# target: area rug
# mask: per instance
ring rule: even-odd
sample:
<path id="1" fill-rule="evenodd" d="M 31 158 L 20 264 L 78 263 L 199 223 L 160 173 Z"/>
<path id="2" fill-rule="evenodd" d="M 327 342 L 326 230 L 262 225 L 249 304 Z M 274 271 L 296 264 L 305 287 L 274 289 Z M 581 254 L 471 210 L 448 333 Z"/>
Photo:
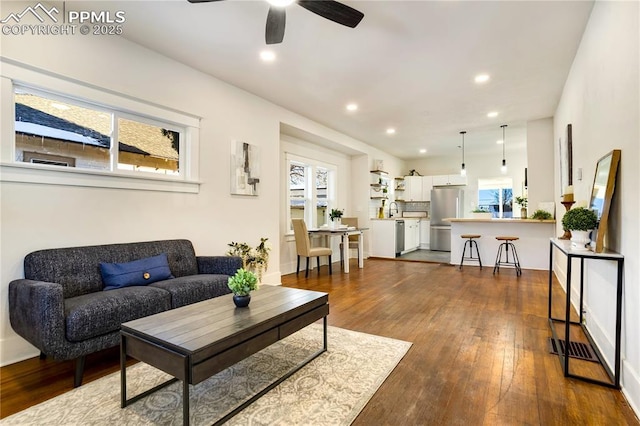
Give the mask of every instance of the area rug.
<path id="1" fill-rule="evenodd" d="M 232 425 L 348 425 L 352 422 L 410 348 L 411 343 L 334 327 L 328 327 L 328 350 L 226 423 Z M 120 408 L 120 373 L 117 372 L 1 420 L 2 425 L 182 425 L 182 383 L 177 382 L 123 409 Z M 318 350 L 322 344 L 322 325 L 315 323 L 191 388 L 190 393 L 191 425 L 211 425 L 289 370 L 300 361 Z M 171 378 L 167 374 L 143 363 L 137 363 L 127 369 L 127 391 L 129 398 Z"/>

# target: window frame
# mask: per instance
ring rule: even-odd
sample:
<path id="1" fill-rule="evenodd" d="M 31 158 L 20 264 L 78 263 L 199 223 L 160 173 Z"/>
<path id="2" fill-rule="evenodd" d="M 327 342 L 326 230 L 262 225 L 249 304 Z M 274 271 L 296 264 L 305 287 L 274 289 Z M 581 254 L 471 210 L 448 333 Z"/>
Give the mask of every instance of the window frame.
<path id="1" fill-rule="evenodd" d="M 200 117 L 144 101 L 112 91 L 80 82 L 42 70 L 26 66 L 4 58 L 0 58 L 1 67 L 0 84 L 0 112 L 1 139 L 12 142 L 0 146 L 0 181 L 61 185 L 130 189 L 177 192 L 198 193 L 200 188 L 198 158 Z M 14 92 L 17 87 L 30 93 L 40 96 L 102 111 L 112 115 L 112 121 L 119 117 L 169 129 L 180 133 L 179 150 L 179 175 L 156 174 L 147 172 L 118 169 L 116 162 L 114 170 L 97 170 L 41 164 L 16 162 L 15 126 L 15 101 Z M 118 150 L 118 143 L 112 143 L 110 158 L 113 162 L 113 149 Z M 117 140 L 117 134 L 113 134 L 113 139 Z"/>
<path id="2" fill-rule="evenodd" d="M 291 220 L 291 196 L 290 175 L 291 165 L 294 164 L 302 165 L 305 169 L 304 196 L 304 212 L 303 217 L 308 228 L 316 228 L 319 226 L 317 221 L 316 212 L 318 200 L 316 183 L 317 169 L 322 168 L 327 170 L 327 206 L 325 214 L 325 223 L 327 222 L 329 213 L 332 208 L 337 208 L 338 182 L 338 167 L 333 164 L 307 158 L 294 154 L 285 152 L 286 182 L 286 210 L 287 235 L 293 235 L 293 230 Z"/>
<path id="3" fill-rule="evenodd" d="M 480 203 L 480 190 L 498 190 L 498 212 L 495 212 L 498 214 L 497 218 L 505 218 L 505 212 L 503 208 L 504 205 L 503 194 L 505 190 L 511 190 L 513 194 L 513 179 L 509 177 L 507 178 L 482 178 L 478 179 L 477 199 L 478 207 L 483 207 Z M 495 184 L 481 183 L 483 181 L 491 181 L 494 180 L 497 182 Z M 488 187 L 489 185 L 493 185 L 489 188 Z M 511 213 L 513 214 L 513 209 Z"/>

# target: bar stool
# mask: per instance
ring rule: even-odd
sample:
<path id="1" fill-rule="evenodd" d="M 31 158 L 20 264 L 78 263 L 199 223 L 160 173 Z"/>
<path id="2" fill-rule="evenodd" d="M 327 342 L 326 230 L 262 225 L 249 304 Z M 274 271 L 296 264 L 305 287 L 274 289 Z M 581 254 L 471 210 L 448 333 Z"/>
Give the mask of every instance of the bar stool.
<path id="1" fill-rule="evenodd" d="M 513 266 L 515 267 L 517 276 L 521 276 L 522 273 L 515 245 L 511 242 L 518 240 L 520 237 L 510 236 L 497 236 L 495 240 L 502 241 L 502 242 L 499 246 L 495 264 L 493 271 L 493 275 L 498 271 L 501 265 Z M 509 261 L 509 250 L 511 247 L 513 261 Z M 506 259 L 503 262 L 502 258 L 503 250 L 504 249 Z"/>
<path id="2" fill-rule="evenodd" d="M 481 235 L 475 234 L 463 234 L 460 238 L 467 239 L 464 244 L 463 251 L 459 267 L 461 271 L 463 264 L 464 260 L 478 261 L 479 263 L 480 269 L 482 269 L 482 265 L 481 258 L 479 252 L 477 242 L 474 240 L 481 237 Z M 465 257 L 467 246 L 469 247 L 470 253 L 470 257 Z M 473 257 L 473 251 L 474 245 L 476 251 L 477 257 Z"/>

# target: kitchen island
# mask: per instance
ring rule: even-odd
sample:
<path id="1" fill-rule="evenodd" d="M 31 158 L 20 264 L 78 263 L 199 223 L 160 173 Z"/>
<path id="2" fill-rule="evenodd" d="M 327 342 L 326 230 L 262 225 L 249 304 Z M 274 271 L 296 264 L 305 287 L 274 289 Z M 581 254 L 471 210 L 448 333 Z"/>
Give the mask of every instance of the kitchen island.
<path id="1" fill-rule="evenodd" d="M 461 234 L 477 234 L 482 236 L 477 241 L 482 261 L 484 266 L 493 268 L 495 261 L 499 244 L 495 236 L 517 236 L 520 240 L 514 241 L 517 251 L 521 267 L 525 269 L 532 269 L 547 270 L 549 261 L 548 253 L 549 239 L 556 236 L 555 220 L 511 219 L 486 219 L 464 218 L 450 218 L 446 220 L 452 223 L 451 236 L 451 255 L 452 263 L 459 264 L 465 240 L 461 238 Z M 476 262 L 467 262 L 464 266 L 478 266 Z"/>

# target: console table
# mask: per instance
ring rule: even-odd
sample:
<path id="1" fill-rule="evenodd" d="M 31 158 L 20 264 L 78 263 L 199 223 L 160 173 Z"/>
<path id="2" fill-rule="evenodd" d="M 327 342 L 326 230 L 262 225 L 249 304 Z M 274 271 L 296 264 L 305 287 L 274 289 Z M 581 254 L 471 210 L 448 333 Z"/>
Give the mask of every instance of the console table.
<path id="1" fill-rule="evenodd" d="M 548 313 L 548 320 L 558 352 L 560 362 L 565 377 L 570 377 L 601 385 L 618 389 L 620 388 L 620 364 L 621 320 L 622 292 L 624 255 L 607 250 L 601 253 L 596 253 L 590 250 L 572 250 L 570 241 L 551 237 L 549 254 Z M 615 343 L 614 372 L 609 368 L 586 326 L 583 321 L 584 259 L 617 261 L 617 274 Z M 568 352 L 570 337 L 570 325 L 579 325 L 593 348 L 600 363 L 610 377 L 610 382 L 603 381 L 571 373 L 570 369 L 569 356 L 563 353 L 554 325 L 554 322 L 565 323 L 564 349 Z M 553 253 L 555 247 L 567 256 L 566 293 L 565 318 L 553 318 L 552 310 Z M 580 287 L 579 318 L 578 322 L 570 320 L 571 306 L 571 293 L 572 261 L 573 257 L 580 259 Z"/>

